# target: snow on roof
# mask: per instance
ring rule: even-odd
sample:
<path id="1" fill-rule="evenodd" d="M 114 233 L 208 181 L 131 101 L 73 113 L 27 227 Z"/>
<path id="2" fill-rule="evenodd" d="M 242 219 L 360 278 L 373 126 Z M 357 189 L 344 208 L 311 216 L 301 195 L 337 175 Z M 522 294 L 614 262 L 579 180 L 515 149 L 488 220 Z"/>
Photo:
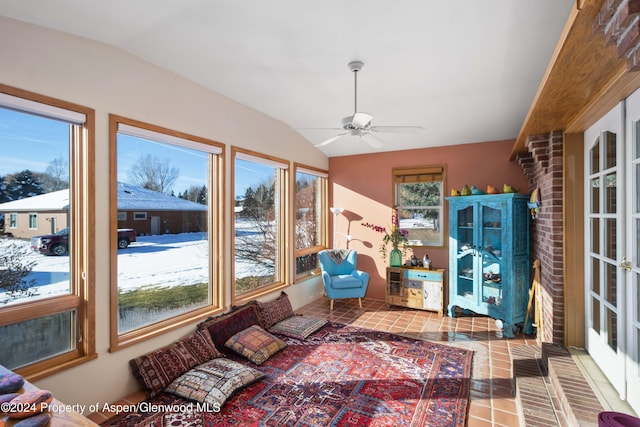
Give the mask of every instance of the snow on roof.
<path id="1" fill-rule="evenodd" d="M 207 211 L 207 206 L 176 197 L 134 186 L 126 183 L 118 182 L 118 189 L 117 194 L 119 210 L 142 210 L 165 211 L 181 210 L 184 211 Z M 58 191 L 0 204 L 0 212 L 38 211 L 67 210 L 69 207 L 69 191 L 66 189 Z"/>
<path id="2" fill-rule="evenodd" d="M 57 191 L 4 203 L 0 204 L 0 211 L 5 212 L 34 211 L 47 211 L 68 210 L 69 206 L 69 193 L 68 189 Z"/>
<path id="3" fill-rule="evenodd" d="M 205 205 L 193 202 L 173 196 L 168 195 L 128 184 L 129 183 L 118 182 L 117 185 L 118 210 L 149 210 L 160 211 L 158 210 L 169 211 L 179 210 L 188 211 L 205 211 L 209 208 Z"/>

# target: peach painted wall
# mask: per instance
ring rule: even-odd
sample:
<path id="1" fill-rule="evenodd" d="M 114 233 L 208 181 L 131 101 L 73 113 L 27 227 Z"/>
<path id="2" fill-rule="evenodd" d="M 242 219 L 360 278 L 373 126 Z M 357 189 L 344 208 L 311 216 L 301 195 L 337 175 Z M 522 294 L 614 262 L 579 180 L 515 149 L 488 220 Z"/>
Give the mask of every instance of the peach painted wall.
<path id="1" fill-rule="evenodd" d="M 384 263 L 378 251 L 382 235 L 362 226 L 362 221 L 388 227 L 390 223 L 392 200 L 392 168 L 441 164 L 446 166 L 445 196 L 449 196 L 452 188 L 461 189 L 465 183 L 485 190 L 488 184 L 500 188 L 506 183 L 527 192 L 527 179 L 518 164 L 508 161 L 515 140 L 489 142 L 361 155 L 334 157 L 329 159 L 330 206 L 345 208 L 344 212 L 334 220 L 335 247 L 358 250 L 358 268 L 370 272 L 371 280 L 367 294 L 367 298 L 385 299 L 385 275 L 388 258 Z M 431 259 L 434 267 L 448 269 L 448 249 L 416 247 L 414 253 L 420 260 L 426 252 Z M 444 218 L 448 218 L 448 205 L 445 200 Z M 444 229 L 445 245 L 448 241 L 448 229 Z M 351 241 L 347 241 L 346 235 L 351 235 Z"/>

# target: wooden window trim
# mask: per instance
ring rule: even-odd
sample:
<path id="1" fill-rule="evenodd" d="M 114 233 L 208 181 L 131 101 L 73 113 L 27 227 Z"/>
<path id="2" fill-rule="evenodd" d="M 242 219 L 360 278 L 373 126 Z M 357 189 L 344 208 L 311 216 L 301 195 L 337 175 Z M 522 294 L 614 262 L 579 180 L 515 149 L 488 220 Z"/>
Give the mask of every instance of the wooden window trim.
<path id="1" fill-rule="evenodd" d="M 289 185 L 289 173 L 290 167 L 288 160 L 268 155 L 254 151 L 231 146 L 231 190 L 233 194 L 235 187 L 235 161 L 239 154 L 257 158 L 256 161 L 263 159 L 279 170 L 280 192 L 279 203 L 280 221 L 279 225 L 281 232 L 280 238 L 277 243 L 278 263 L 278 276 L 280 280 L 251 291 L 238 295 L 235 294 L 235 260 L 234 256 L 235 246 L 235 239 L 232 236 L 231 252 L 231 283 L 230 288 L 232 305 L 239 305 L 244 303 L 287 287 L 290 286 L 288 270 L 288 259 L 289 237 L 291 233 L 289 225 L 290 224 L 289 203 L 290 192 Z M 235 220 L 232 207 L 231 235 L 235 237 Z"/>
<path id="2" fill-rule="evenodd" d="M 110 113 L 109 118 L 110 187 L 110 274 L 111 278 L 110 289 L 110 353 L 163 334 L 222 312 L 225 299 L 224 280 L 224 270 L 222 259 L 225 244 L 224 233 L 224 206 L 225 194 L 224 183 L 225 145 L 219 142 L 150 124 Z M 119 123 L 192 141 L 217 148 L 219 153 L 213 154 L 213 164 L 209 179 L 210 194 L 216 197 L 210 197 L 209 212 L 210 236 L 217 236 L 210 241 L 210 289 L 211 300 L 208 305 L 122 334 L 118 334 L 117 269 L 117 184 L 116 162 L 117 158 L 117 136 Z"/>
<path id="3" fill-rule="evenodd" d="M 320 268 L 305 272 L 301 274 L 295 274 L 295 260 L 300 257 L 318 253 L 322 250 L 326 249 L 329 239 L 328 224 L 329 220 L 328 192 L 328 171 L 326 170 L 303 164 L 294 162 L 293 173 L 293 190 L 292 194 L 297 195 L 297 172 L 308 174 L 317 174 L 317 176 L 324 179 L 321 191 L 321 196 L 323 200 L 323 207 L 321 212 L 322 230 L 321 240 L 320 244 L 306 248 L 296 248 L 295 240 L 296 236 L 295 232 L 296 226 L 296 222 L 292 220 L 291 231 L 294 242 L 292 246 L 294 249 L 293 265 L 294 269 L 292 273 L 296 283 L 315 276 L 320 273 Z M 297 199 L 293 204 L 294 211 L 297 206 Z M 292 218 L 297 217 L 293 213 Z"/>
<path id="4" fill-rule="evenodd" d="M 65 307 L 77 310 L 77 328 L 82 339 L 76 342 L 76 349 L 15 370 L 29 380 L 36 380 L 65 370 L 96 358 L 95 341 L 95 256 L 94 251 L 95 219 L 95 165 L 94 161 L 95 131 L 95 110 L 84 106 L 6 85 L 0 83 L 0 93 L 59 108 L 84 115 L 85 121 L 83 125 L 70 124 L 70 191 L 70 207 L 76 214 L 72 216 L 74 230 L 72 243 L 76 249 L 70 256 L 70 272 L 71 294 L 24 303 L 0 309 L 0 325 L 12 324 L 23 321 L 59 313 Z"/>

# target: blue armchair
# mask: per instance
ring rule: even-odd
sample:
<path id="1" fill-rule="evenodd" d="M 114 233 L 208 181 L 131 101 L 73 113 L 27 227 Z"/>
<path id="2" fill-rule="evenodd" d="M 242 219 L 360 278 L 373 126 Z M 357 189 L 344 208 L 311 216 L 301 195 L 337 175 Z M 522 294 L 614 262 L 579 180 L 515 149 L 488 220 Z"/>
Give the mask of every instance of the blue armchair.
<path id="1" fill-rule="evenodd" d="M 358 298 L 360 308 L 362 308 L 362 303 L 361 299 L 365 296 L 369 281 L 369 274 L 363 271 L 357 270 L 357 252 L 352 250 L 324 250 L 319 252 L 319 260 L 325 292 L 330 300 L 330 310 L 333 310 L 333 299 Z"/>

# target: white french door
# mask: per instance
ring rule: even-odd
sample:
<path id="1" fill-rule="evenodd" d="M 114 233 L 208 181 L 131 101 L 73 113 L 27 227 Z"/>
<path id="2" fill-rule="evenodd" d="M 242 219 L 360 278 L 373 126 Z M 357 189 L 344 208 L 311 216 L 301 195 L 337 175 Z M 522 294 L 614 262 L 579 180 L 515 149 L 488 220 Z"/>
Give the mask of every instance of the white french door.
<path id="1" fill-rule="evenodd" d="M 585 132 L 585 301 L 587 350 L 623 399 L 627 400 L 636 412 L 640 411 L 640 295 L 638 286 L 640 281 L 640 194 L 640 90 L 619 104 Z"/>
<path id="2" fill-rule="evenodd" d="M 625 375 L 624 279 L 619 266 L 624 250 L 624 238 L 623 227 L 624 221 L 623 164 L 624 136 L 623 132 L 624 104 L 620 103 L 585 132 L 585 207 L 586 211 L 585 230 L 585 284 L 586 346 L 588 352 L 623 398 L 626 394 Z"/>
<path id="3" fill-rule="evenodd" d="M 626 362 L 627 400 L 636 412 L 640 414 L 640 254 L 639 250 L 640 242 L 640 91 L 637 91 L 627 99 L 626 110 L 626 129 L 627 139 L 625 155 L 626 177 L 626 190 L 627 198 L 625 228 L 627 232 L 626 256 L 621 262 L 621 272 L 625 275 L 627 287 L 625 298 L 627 302 L 626 328 Z"/>

